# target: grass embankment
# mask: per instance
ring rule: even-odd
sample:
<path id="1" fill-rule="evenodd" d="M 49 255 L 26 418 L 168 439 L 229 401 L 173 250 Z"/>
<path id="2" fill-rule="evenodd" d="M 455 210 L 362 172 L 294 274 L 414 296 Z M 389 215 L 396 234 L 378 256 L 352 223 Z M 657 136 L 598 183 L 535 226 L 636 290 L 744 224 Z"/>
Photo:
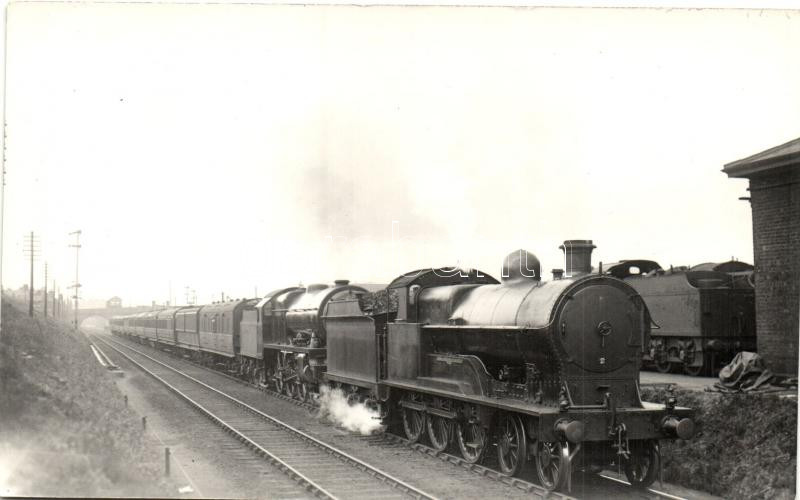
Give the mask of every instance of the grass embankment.
<path id="1" fill-rule="evenodd" d="M 669 393 L 663 389 L 643 389 L 643 399 L 662 403 L 669 394 L 675 396 L 680 406 L 695 408 L 697 428 L 695 437 L 689 441 L 677 440 L 671 443 L 665 442 L 662 448 L 664 480 L 732 499 L 795 499 L 797 408 L 797 401 L 793 399 L 782 399 L 773 395 L 709 393 L 677 389 Z"/>
<path id="2" fill-rule="evenodd" d="M 61 496 L 166 496 L 171 488 L 162 478 L 158 450 L 147 446 L 138 415 L 128 409 L 110 374 L 95 359 L 84 336 L 73 331 L 64 323 L 41 317 L 31 318 L 22 312 L 25 306 L 7 301 L 4 296 L 2 304 L 2 337 L 0 341 L 0 495 Z"/>

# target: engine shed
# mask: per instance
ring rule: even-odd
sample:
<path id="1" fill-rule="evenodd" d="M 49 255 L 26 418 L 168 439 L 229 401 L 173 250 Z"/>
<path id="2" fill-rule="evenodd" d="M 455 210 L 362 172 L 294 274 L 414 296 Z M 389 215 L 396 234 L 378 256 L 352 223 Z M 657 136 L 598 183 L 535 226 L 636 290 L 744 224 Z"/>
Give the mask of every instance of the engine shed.
<path id="1" fill-rule="evenodd" d="M 725 165 L 722 171 L 732 178 L 748 179 L 752 217 L 755 270 L 756 319 L 758 351 L 763 356 L 771 370 L 782 375 L 798 377 L 798 333 L 800 329 L 800 137 L 791 141 L 737 161 Z"/>

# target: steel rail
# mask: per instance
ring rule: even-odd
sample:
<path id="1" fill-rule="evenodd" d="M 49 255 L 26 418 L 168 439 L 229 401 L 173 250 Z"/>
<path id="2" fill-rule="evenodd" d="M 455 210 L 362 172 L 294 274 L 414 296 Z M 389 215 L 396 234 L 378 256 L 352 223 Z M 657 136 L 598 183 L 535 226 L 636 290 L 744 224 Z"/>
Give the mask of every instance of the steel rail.
<path id="1" fill-rule="evenodd" d="M 683 497 L 677 496 L 664 492 L 651 488 L 646 488 L 645 491 L 649 492 L 658 496 L 664 498 L 672 500 L 688 500 Z M 607 480 L 625 485 L 630 486 L 632 485 L 627 481 L 604 474 L 598 474 L 598 476 Z"/>
<path id="2" fill-rule="evenodd" d="M 458 456 L 442 451 L 438 451 L 428 446 L 418 442 L 413 444 L 407 439 L 392 433 L 387 433 L 384 435 L 386 440 L 404 445 L 412 449 L 425 455 L 436 457 L 444 461 L 455 465 L 459 465 L 469 471 L 519 489 L 528 493 L 536 494 L 543 498 L 565 500 L 574 500 L 576 498 L 557 491 L 550 491 L 537 484 L 519 478 L 506 475 L 496 470 L 477 463 L 470 463 Z"/>
<path id="3" fill-rule="evenodd" d="M 144 372 L 160 382 L 177 395 L 188 402 L 218 425 L 261 455 L 301 484 L 314 491 L 317 496 L 321 495 L 332 500 L 340 500 L 336 496 L 326 490 L 282 460 L 248 438 L 232 426 L 186 394 L 150 370 L 116 347 L 100 340 L 109 347 L 117 352 Z M 150 358 L 146 355 L 139 353 L 143 356 Z"/>
<path id="4" fill-rule="evenodd" d="M 535 494 L 543 498 L 565 500 L 576 500 L 574 497 L 555 491 L 548 490 L 537 484 L 516 477 L 508 476 L 490 467 L 469 462 L 458 456 L 442 451 L 438 451 L 421 443 L 412 443 L 406 439 L 390 432 L 385 432 L 382 437 L 387 442 L 403 445 L 421 454 L 438 458 L 453 465 L 459 466 L 470 472 L 506 485 L 517 488 L 527 493 Z M 271 396 L 310 410 L 315 410 L 319 407 L 310 402 L 304 402 L 268 388 L 251 383 L 233 376 L 190 361 L 184 360 L 197 367 L 222 376 L 247 387 L 255 388 Z"/>
<path id="5" fill-rule="evenodd" d="M 245 403 L 203 382 L 140 351 L 117 341 L 110 341 L 122 346 L 168 369 L 225 398 L 240 407 L 264 419 L 289 432 L 331 455 L 404 492 L 413 497 L 420 499 L 436 500 L 436 497 L 422 491 L 400 479 L 396 478 L 388 473 L 320 440 Z M 109 344 L 105 340 L 101 339 L 107 345 L 129 359 L 130 357 L 115 347 Z M 291 469 L 295 474 L 302 475 L 280 460 L 280 463 Z M 160 381 L 169 386 L 167 382 L 156 376 Z M 326 496 L 330 498 L 336 497 L 326 492 Z M 235 431 L 239 435 L 251 442 L 248 438 Z M 259 448 L 263 450 L 259 445 L 252 443 Z M 187 396 L 183 395 L 188 400 L 192 400 Z M 139 363 L 133 362 L 141 367 Z"/>
<path id="6" fill-rule="evenodd" d="M 92 342 L 90 346 L 98 361 L 103 367 L 112 370 L 116 370 L 117 368 L 108 356 L 101 350 L 99 346 Z"/>

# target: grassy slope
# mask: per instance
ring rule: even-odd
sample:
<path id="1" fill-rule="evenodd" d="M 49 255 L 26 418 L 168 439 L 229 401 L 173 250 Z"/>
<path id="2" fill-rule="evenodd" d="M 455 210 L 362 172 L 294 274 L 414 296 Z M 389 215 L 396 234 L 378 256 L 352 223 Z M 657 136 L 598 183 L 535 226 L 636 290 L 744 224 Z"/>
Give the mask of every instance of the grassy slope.
<path id="1" fill-rule="evenodd" d="M 158 451 L 145 446 L 139 416 L 126 407 L 122 396 L 109 374 L 95 359 L 84 336 L 73 332 L 63 323 L 39 317 L 32 319 L 22 312 L 25 306 L 8 302 L 4 297 L 2 308 L 2 338 L 0 342 L 0 495 L 117 496 L 164 496 L 171 489 L 161 478 Z"/>
<path id="2" fill-rule="evenodd" d="M 689 441 L 677 440 L 663 445 L 664 480 L 732 499 L 756 499 L 795 498 L 797 402 L 789 399 L 780 399 L 773 395 L 718 394 L 683 390 L 676 390 L 669 394 L 677 397 L 679 405 L 696 409 L 697 434 Z M 668 394 L 665 390 L 643 389 L 643 400 L 664 402 Z"/>

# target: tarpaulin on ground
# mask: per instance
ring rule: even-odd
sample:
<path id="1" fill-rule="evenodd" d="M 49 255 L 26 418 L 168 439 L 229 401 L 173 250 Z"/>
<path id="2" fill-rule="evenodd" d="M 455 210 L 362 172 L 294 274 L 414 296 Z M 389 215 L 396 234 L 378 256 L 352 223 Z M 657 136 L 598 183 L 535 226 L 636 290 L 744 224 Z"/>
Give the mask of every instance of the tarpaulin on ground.
<path id="1" fill-rule="evenodd" d="M 767 367 L 762 357 L 756 353 L 742 351 L 738 353 L 731 362 L 720 371 L 718 380 L 710 390 L 729 393 L 738 392 L 764 392 L 783 391 L 787 389 L 780 379 L 773 374 Z"/>

